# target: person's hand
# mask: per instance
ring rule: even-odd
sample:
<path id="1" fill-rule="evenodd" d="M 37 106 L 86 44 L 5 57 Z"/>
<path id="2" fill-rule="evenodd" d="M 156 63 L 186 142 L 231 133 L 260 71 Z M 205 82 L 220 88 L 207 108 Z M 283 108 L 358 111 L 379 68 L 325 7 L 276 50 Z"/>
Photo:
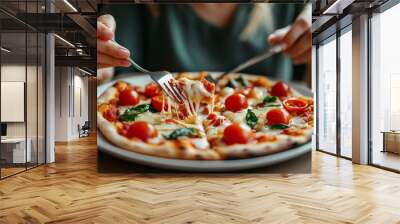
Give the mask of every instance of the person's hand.
<path id="1" fill-rule="evenodd" d="M 114 67 L 127 67 L 131 64 L 128 60 L 130 53 L 127 49 L 119 45 L 112 41 L 114 37 L 116 25 L 114 18 L 110 15 L 103 15 L 97 18 L 97 69 L 109 68 Z"/>
<path id="2" fill-rule="evenodd" d="M 293 24 L 287 27 L 277 30 L 269 36 L 268 40 L 271 45 L 282 45 L 283 49 L 283 53 L 287 55 L 292 58 L 294 64 L 302 64 L 311 63 L 312 42 L 311 44 L 312 39 L 311 22 L 310 14 L 308 7 L 306 8 L 297 18 Z"/>

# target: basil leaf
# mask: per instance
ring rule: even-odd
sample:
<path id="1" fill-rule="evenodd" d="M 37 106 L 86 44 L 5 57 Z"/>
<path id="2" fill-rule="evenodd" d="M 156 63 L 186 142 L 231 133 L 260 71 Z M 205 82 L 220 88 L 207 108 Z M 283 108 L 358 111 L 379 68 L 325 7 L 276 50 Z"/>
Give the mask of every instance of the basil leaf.
<path id="1" fill-rule="evenodd" d="M 269 103 L 276 102 L 277 98 L 276 96 L 265 96 L 263 100 L 264 105 L 265 104 Z"/>
<path id="2" fill-rule="evenodd" d="M 153 113 L 157 113 L 158 112 L 150 103 L 149 105 L 149 111 Z"/>
<path id="3" fill-rule="evenodd" d="M 196 130 L 193 128 L 180 128 L 173 131 L 173 132 L 168 135 L 163 135 L 164 138 L 168 140 L 174 140 L 178 138 L 178 137 L 187 136 L 195 136 L 196 134 Z"/>
<path id="4" fill-rule="evenodd" d="M 241 75 L 235 80 L 238 81 L 243 87 L 247 87 L 250 86 L 249 82 Z"/>
<path id="5" fill-rule="evenodd" d="M 123 112 L 125 113 L 121 115 L 120 118 L 122 121 L 134 121 L 139 114 L 133 114 Z"/>
<path id="6" fill-rule="evenodd" d="M 271 124 L 270 129 L 275 130 L 280 130 L 289 128 L 289 126 L 284 124 L 274 124 L 276 125 L 272 125 Z"/>
<path id="7" fill-rule="evenodd" d="M 265 105 L 267 107 L 280 107 L 281 105 L 282 104 L 270 103 Z"/>
<path id="8" fill-rule="evenodd" d="M 245 119 L 246 117 L 246 121 L 247 125 L 253 129 L 257 124 L 258 123 L 258 119 L 254 112 L 252 112 L 249 108 L 247 112 Z"/>
<path id="9" fill-rule="evenodd" d="M 139 105 L 135 107 L 129 109 L 127 110 L 131 110 L 141 113 L 143 113 L 149 110 L 150 106 L 149 104 L 142 104 L 140 105 Z"/>
<path id="10" fill-rule="evenodd" d="M 150 104 L 142 104 L 135 107 L 132 107 L 124 111 L 124 112 L 120 117 L 121 120 L 124 121 L 134 121 L 139 114 L 144 113 L 150 109 Z"/>

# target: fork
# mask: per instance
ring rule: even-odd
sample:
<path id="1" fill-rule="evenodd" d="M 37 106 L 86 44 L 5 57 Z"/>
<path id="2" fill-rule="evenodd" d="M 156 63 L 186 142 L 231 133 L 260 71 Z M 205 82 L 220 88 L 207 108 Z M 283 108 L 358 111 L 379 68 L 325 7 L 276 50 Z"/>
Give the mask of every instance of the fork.
<path id="1" fill-rule="evenodd" d="M 162 89 L 167 95 L 167 96 L 171 98 L 180 104 L 182 104 L 186 102 L 190 102 L 187 96 L 186 95 L 179 86 L 173 82 L 174 79 L 171 73 L 167 71 L 161 71 L 153 72 L 146 69 L 145 69 L 139 65 L 130 57 L 128 57 L 128 60 L 132 66 L 136 69 L 141 72 L 149 75 Z M 110 40 L 110 41 L 119 46 L 122 46 L 114 40 Z"/>
<path id="2" fill-rule="evenodd" d="M 152 79 L 152 80 L 156 82 L 167 95 L 167 96 L 171 98 L 180 104 L 185 104 L 183 103 L 188 102 L 190 106 L 191 105 L 190 101 L 186 95 L 182 90 L 177 84 L 173 82 L 174 79 L 171 73 L 167 71 L 161 71 L 153 72 L 146 69 L 145 69 L 139 65 L 130 57 L 129 56 L 128 60 L 132 66 L 136 69 L 141 72 L 149 75 Z M 120 46 L 115 40 L 109 40 L 116 44 Z M 189 107 L 192 109 L 192 106 Z"/>
<path id="3" fill-rule="evenodd" d="M 180 104 L 184 104 L 186 100 L 186 102 L 190 102 L 187 96 L 177 84 L 173 82 L 174 79 L 171 73 L 167 71 L 161 71 L 153 72 L 143 68 L 136 63 L 133 59 L 129 57 L 128 60 L 134 68 L 140 71 L 140 72 L 148 74 L 152 79 L 154 81 L 158 84 L 167 95 L 169 97 L 173 99 Z"/>

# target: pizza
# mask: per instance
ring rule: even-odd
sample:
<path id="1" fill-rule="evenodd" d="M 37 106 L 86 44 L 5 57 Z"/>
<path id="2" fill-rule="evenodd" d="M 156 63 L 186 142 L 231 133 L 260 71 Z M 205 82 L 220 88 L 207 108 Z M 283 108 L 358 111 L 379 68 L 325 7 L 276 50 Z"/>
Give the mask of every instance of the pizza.
<path id="1" fill-rule="evenodd" d="M 208 72 L 198 73 L 180 73 L 175 76 L 173 82 L 189 100 L 179 104 L 167 96 L 156 83 L 152 82 L 145 85 L 139 85 L 120 80 L 104 91 L 98 98 L 97 107 L 98 127 L 103 136 L 111 143 L 125 150 L 148 155 L 170 158 L 194 160 L 218 160 L 247 158 L 261 156 L 287 150 L 310 141 L 313 132 L 314 118 L 313 99 L 302 95 L 284 81 L 274 81 L 263 76 L 232 74 L 226 76 L 216 84 L 210 82 L 206 79 Z"/>

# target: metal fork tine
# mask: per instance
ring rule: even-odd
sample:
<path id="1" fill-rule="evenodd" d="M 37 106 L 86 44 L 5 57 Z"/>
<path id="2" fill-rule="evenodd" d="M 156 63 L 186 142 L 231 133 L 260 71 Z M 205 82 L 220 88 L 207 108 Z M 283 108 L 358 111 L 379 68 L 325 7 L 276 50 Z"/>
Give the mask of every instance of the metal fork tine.
<path id="1" fill-rule="evenodd" d="M 177 83 L 171 82 L 170 83 L 171 88 L 173 91 L 178 97 L 179 99 L 180 97 L 181 101 L 187 100 L 187 96 L 186 98 L 181 92 L 181 88 L 176 84 Z"/>
<path id="2" fill-rule="evenodd" d="M 183 92 L 180 91 L 181 89 L 177 84 L 172 82 L 172 84 L 171 82 L 173 88 L 172 88 L 175 92 L 176 94 L 180 96 L 183 101 L 187 101 L 189 105 L 189 109 L 190 109 L 192 114 L 195 114 L 196 110 L 195 111 L 194 106 L 192 102 L 185 93 L 185 92 L 181 91 Z"/>
<path id="3" fill-rule="evenodd" d="M 181 99 L 175 95 L 174 91 L 173 91 L 168 83 L 163 83 L 163 84 L 165 88 L 168 92 L 171 98 L 172 98 L 177 102 L 181 104 L 182 103 L 183 103 L 182 99 Z"/>
<path id="4" fill-rule="evenodd" d="M 172 96 L 168 89 L 164 84 L 159 83 L 159 84 L 163 90 L 165 94 L 166 92 L 167 96 L 175 100 L 173 94 Z"/>

